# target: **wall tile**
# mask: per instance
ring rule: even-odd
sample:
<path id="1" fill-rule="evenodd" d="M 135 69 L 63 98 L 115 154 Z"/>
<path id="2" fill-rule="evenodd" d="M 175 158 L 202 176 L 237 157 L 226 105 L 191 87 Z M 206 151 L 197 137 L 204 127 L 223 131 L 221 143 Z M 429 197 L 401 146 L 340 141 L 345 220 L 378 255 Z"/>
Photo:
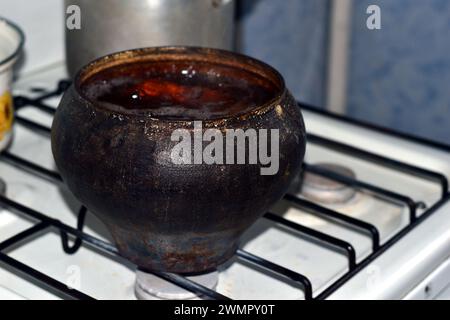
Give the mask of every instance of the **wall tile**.
<path id="1" fill-rule="evenodd" d="M 324 99 L 325 80 L 324 76 L 325 68 L 325 42 L 328 0 L 285 0 L 281 1 L 265 0 L 240 0 L 239 27 L 240 33 L 239 50 L 245 53 L 260 59 L 272 65 L 282 73 L 289 87 L 297 98 L 313 104 L 323 105 Z"/>
<path id="2" fill-rule="evenodd" d="M 351 63 L 349 86 L 348 115 L 368 120 L 403 131 L 450 143 L 450 0 L 357 0 L 354 7 L 352 32 Z M 366 23 L 367 15 L 366 10 L 370 4 L 378 4 L 381 8 L 382 30 L 367 30 Z"/>

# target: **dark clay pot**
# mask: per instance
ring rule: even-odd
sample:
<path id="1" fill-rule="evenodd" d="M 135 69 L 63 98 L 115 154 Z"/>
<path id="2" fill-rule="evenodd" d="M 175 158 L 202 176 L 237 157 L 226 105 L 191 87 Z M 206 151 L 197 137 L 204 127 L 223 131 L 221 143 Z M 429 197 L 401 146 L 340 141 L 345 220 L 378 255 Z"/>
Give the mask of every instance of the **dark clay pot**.
<path id="1" fill-rule="evenodd" d="M 114 54 L 96 60 L 81 70 L 59 105 L 52 128 L 52 149 L 57 166 L 65 182 L 76 197 L 104 222 L 109 229 L 121 254 L 139 266 L 149 270 L 182 273 L 195 273 L 212 270 L 233 256 L 242 233 L 283 196 L 294 177 L 299 173 L 305 150 L 305 129 L 300 111 L 294 99 L 286 89 L 280 74 L 264 63 L 239 54 L 206 48 L 166 47 L 133 50 Z M 170 141 L 174 129 L 185 129 L 191 134 L 194 130 L 193 120 L 203 120 L 203 130 L 214 128 L 223 132 L 227 129 L 279 129 L 279 169 L 274 175 L 262 175 L 260 169 L 268 166 L 260 164 L 182 164 L 175 164 L 170 155 L 177 141 Z M 183 87 L 171 96 L 154 90 L 171 90 L 175 88 L 165 80 L 189 75 L 177 83 Z M 147 79 L 152 79 L 150 91 L 132 93 Z M 196 81 L 195 96 L 182 96 L 191 84 Z M 138 103 L 126 98 L 128 94 L 138 98 Z M 217 78 L 224 79 L 223 98 L 220 83 Z M 149 98 L 145 92 L 156 95 Z M 200 106 L 198 101 L 208 102 Z M 168 107 L 167 100 L 174 105 Z M 233 82 L 239 85 L 234 89 Z M 131 82 L 123 80 L 128 77 Z"/>

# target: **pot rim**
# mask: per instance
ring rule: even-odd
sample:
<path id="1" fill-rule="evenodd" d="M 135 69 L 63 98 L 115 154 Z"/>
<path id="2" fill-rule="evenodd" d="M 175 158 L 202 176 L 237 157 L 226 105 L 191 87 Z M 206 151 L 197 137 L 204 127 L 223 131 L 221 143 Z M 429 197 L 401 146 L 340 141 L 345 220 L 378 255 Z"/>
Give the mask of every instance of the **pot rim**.
<path id="1" fill-rule="evenodd" d="M 143 117 L 164 122 L 189 123 L 193 121 L 200 120 L 206 123 L 211 123 L 228 120 L 245 119 L 254 116 L 261 115 L 280 104 L 286 92 L 286 88 L 284 79 L 280 73 L 274 68 L 262 61 L 242 54 L 220 49 L 190 46 L 161 46 L 157 47 L 138 48 L 112 53 L 94 60 L 83 67 L 78 71 L 74 79 L 74 90 L 79 100 L 99 110 L 120 114 L 126 116 Z M 262 104 L 254 107 L 246 112 L 231 115 L 208 118 L 199 118 L 177 119 L 160 117 L 151 114 L 151 109 L 129 109 L 113 104 L 98 103 L 90 99 L 82 92 L 81 87 L 84 81 L 96 73 L 105 69 L 119 65 L 132 62 L 146 61 L 145 57 L 153 55 L 167 56 L 175 60 L 178 53 L 180 56 L 179 60 L 186 60 L 185 56 L 199 57 L 198 61 L 208 61 L 208 55 L 212 55 L 217 58 L 227 58 L 226 62 L 231 66 L 235 63 L 250 68 L 244 70 L 263 76 L 267 81 L 271 81 L 277 87 L 277 93 L 273 98 Z M 220 63 L 221 59 L 219 62 L 212 60 L 212 62 Z"/>
<path id="2" fill-rule="evenodd" d="M 5 18 L 0 16 L 0 25 L 2 22 L 5 26 L 10 28 L 10 30 L 16 33 L 18 38 L 18 41 L 11 53 L 5 57 L 6 58 L 0 60 L 0 67 L 3 67 L 9 63 L 14 61 L 17 58 L 21 51 L 24 45 L 25 41 L 25 35 L 23 31 L 18 25 L 11 21 Z"/>

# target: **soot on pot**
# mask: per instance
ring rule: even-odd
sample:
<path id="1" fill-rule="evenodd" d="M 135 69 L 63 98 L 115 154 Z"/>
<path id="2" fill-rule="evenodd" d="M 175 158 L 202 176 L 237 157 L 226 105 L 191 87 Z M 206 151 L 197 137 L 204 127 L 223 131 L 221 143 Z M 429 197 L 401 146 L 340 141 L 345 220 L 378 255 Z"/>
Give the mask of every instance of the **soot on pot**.
<path id="1" fill-rule="evenodd" d="M 292 181 L 299 173 L 305 151 L 306 137 L 301 112 L 294 98 L 285 87 L 283 79 L 275 69 L 250 57 L 211 48 L 179 47 L 154 47 L 126 51 L 109 55 L 92 62 L 81 69 L 70 88 L 65 92 L 55 115 L 52 127 L 52 150 L 59 173 L 76 198 L 98 217 L 108 228 L 121 256 L 145 270 L 186 274 L 206 272 L 216 269 L 235 255 L 241 235 L 276 202 L 283 197 Z M 276 174 L 262 176 L 261 171 L 265 164 L 246 161 L 241 164 L 177 163 L 170 157 L 178 142 L 172 139 L 174 130 L 180 129 L 192 136 L 201 131 L 195 127 L 194 120 L 203 120 L 205 129 L 213 128 L 221 131 L 261 129 L 277 130 L 279 134 L 279 148 L 271 155 L 279 158 Z M 243 144 L 234 138 L 230 147 L 235 151 Z"/>
<path id="2" fill-rule="evenodd" d="M 82 84 L 81 89 L 89 100 L 97 102 L 114 105 L 122 108 L 134 110 L 146 110 L 156 117 L 161 118 L 187 120 L 194 119 L 211 119 L 239 115 L 267 102 L 275 97 L 278 89 L 276 85 L 268 80 L 256 74 L 235 68 L 212 63 L 186 62 L 172 62 L 160 62 L 132 63 L 106 68 L 86 79 Z"/>

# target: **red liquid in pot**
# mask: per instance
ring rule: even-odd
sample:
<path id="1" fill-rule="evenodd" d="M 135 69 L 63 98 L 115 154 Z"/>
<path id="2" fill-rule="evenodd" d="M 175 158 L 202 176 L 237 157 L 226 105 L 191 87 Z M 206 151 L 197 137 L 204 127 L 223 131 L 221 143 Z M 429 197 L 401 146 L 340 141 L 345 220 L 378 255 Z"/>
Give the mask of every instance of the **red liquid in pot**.
<path id="1" fill-rule="evenodd" d="M 256 74 L 226 66 L 205 63 L 167 62 L 140 62 L 107 68 L 91 76 L 82 83 L 81 88 L 84 95 L 92 101 L 119 106 L 128 109 L 149 111 L 152 116 L 171 119 L 208 119 L 226 117 L 245 113 L 269 101 L 275 97 L 279 89 L 270 81 Z"/>

